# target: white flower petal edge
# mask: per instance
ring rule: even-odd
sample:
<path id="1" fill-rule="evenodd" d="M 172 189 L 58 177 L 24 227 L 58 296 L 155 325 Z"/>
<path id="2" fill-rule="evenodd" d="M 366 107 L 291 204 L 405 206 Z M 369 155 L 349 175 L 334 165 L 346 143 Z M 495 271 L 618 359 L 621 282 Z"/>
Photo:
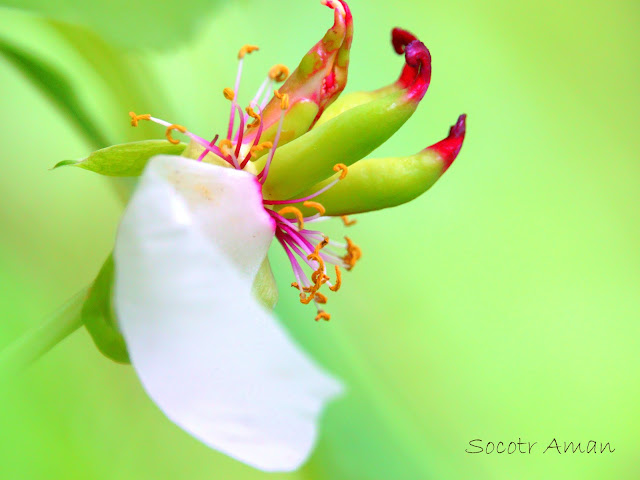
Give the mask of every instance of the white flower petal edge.
<path id="1" fill-rule="evenodd" d="M 326 403 L 342 392 L 341 384 L 323 371 L 294 344 L 270 313 L 261 307 L 251 294 L 252 281 L 273 236 L 273 226 L 263 207 L 255 177 L 245 172 L 200 163 L 179 157 L 161 156 L 151 160 L 123 217 L 116 241 L 115 308 L 133 365 L 149 395 L 172 421 L 208 445 L 250 465 L 266 471 L 288 471 L 297 469 L 307 458 L 315 442 L 319 417 Z"/>

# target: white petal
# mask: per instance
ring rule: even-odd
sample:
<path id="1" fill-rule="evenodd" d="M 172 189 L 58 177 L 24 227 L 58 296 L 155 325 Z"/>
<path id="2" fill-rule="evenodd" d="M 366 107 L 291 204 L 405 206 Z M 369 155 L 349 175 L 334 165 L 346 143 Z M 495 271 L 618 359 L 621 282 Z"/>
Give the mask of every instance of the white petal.
<path id="1" fill-rule="evenodd" d="M 227 251 L 212 238 L 221 230 L 240 247 L 250 242 L 246 235 L 255 225 L 227 225 L 229 221 L 249 222 L 259 209 L 248 204 L 250 214 L 236 209 L 230 218 L 219 212 L 210 215 L 175 193 L 175 188 L 155 172 L 155 160 L 146 172 L 122 220 L 116 244 L 115 306 L 119 322 L 133 363 L 147 392 L 171 420 L 206 444 L 254 467 L 269 471 L 289 471 L 299 467 L 311 451 L 317 434 L 318 418 L 327 402 L 340 393 L 341 385 L 314 364 L 291 340 L 273 317 L 256 302 L 251 294 L 251 278 L 246 274 L 254 268 L 245 259 L 242 273 L 228 254 L 233 245 L 225 243 Z M 219 185 L 212 194 L 216 208 L 234 208 L 227 205 L 228 199 L 250 198 L 253 192 L 240 192 L 241 182 L 253 189 L 253 180 L 236 182 L 238 171 L 228 177 L 226 171 L 221 178 L 201 180 L 208 187 Z M 180 171 L 181 186 L 190 183 Z M 230 177 L 233 181 L 221 187 Z M 258 228 L 257 238 L 263 238 Z"/>

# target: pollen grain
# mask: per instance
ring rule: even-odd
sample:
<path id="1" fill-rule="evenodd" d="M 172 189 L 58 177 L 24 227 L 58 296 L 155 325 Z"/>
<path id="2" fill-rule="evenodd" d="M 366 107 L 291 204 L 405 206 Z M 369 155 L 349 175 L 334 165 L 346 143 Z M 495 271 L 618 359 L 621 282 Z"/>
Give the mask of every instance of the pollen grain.
<path id="1" fill-rule="evenodd" d="M 349 227 L 357 223 L 357 220 L 352 220 L 346 215 L 342 215 L 341 218 L 343 222 L 346 227 Z"/>
<path id="2" fill-rule="evenodd" d="M 270 149 L 273 147 L 273 143 L 268 141 L 267 142 L 263 142 L 259 144 L 252 147 L 251 146 L 250 152 L 253 154 L 266 149 Z"/>
<path id="3" fill-rule="evenodd" d="M 341 171 L 340 176 L 340 180 L 343 180 L 346 176 L 348 172 L 348 167 L 344 164 L 341 163 L 334 165 L 333 170 L 336 172 Z"/>
<path id="4" fill-rule="evenodd" d="M 139 123 L 137 123 L 141 120 L 150 120 L 151 116 L 150 114 L 146 114 L 138 115 L 134 112 L 132 110 L 129 114 L 131 118 L 131 124 L 133 127 L 137 127 Z"/>
<path id="5" fill-rule="evenodd" d="M 247 128 L 255 128 L 259 126 L 261 122 L 261 118 L 260 115 L 255 112 L 251 106 L 247 106 L 245 110 L 250 117 L 254 119 L 255 120 L 251 123 L 247 125 Z"/>
<path id="6" fill-rule="evenodd" d="M 321 320 L 330 321 L 331 317 L 331 315 L 326 312 L 322 310 L 320 310 L 319 309 L 318 314 L 315 318 L 316 322 L 317 321 Z"/>
<path id="7" fill-rule="evenodd" d="M 319 212 L 320 216 L 324 215 L 326 211 L 326 210 L 323 205 L 317 202 L 311 201 L 305 201 L 303 204 L 304 207 L 316 209 Z"/>
<path id="8" fill-rule="evenodd" d="M 275 64 L 269 71 L 269 77 L 277 82 L 284 82 L 288 78 L 289 74 L 289 68 L 282 64 Z"/>
<path id="9" fill-rule="evenodd" d="M 278 211 L 277 213 L 282 216 L 288 213 L 293 214 L 296 218 L 298 222 L 298 227 L 301 231 L 304 227 L 304 218 L 302 212 L 298 208 L 291 206 L 286 206 Z"/>
<path id="10" fill-rule="evenodd" d="M 254 45 L 245 45 L 239 50 L 238 55 L 238 59 L 243 59 L 246 55 L 258 50 L 259 50 L 259 47 Z"/>
<path id="11" fill-rule="evenodd" d="M 336 282 L 333 286 L 329 287 L 331 291 L 336 292 L 340 289 L 342 281 L 342 278 L 341 271 L 338 265 L 335 265 L 336 278 Z"/>
<path id="12" fill-rule="evenodd" d="M 347 241 L 347 254 L 343 257 L 343 261 L 345 262 L 347 270 L 350 270 L 355 266 L 357 262 L 362 256 L 362 252 L 360 248 L 352 242 L 350 238 L 345 236 L 345 240 Z"/>
<path id="13" fill-rule="evenodd" d="M 230 101 L 233 101 L 235 98 L 235 91 L 228 87 L 223 90 L 223 94 L 226 99 Z"/>
<path id="14" fill-rule="evenodd" d="M 173 124 L 166 128 L 166 130 L 165 135 L 168 141 L 173 144 L 180 144 L 179 140 L 173 138 L 171 134 L 172 130 L 177 130 L 182 133 L 184 133 L 187 131 L 186 127 L 185 127 L 181 125 Z"/>
<path id="15" fill-rule="evenodd" d="M 229 149 L 233 149 L 233 145 L 232 141 L 228 139 L 220 140 L 219 147 L 223 154 L 228 155 L 229 155 Z"/>

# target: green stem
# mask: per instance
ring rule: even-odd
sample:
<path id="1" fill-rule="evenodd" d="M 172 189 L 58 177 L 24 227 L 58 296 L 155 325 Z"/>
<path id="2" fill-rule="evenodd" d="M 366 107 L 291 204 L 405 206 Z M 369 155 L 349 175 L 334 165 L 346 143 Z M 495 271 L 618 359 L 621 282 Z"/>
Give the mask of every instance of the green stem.
<path id="1" fill-rule="evenodd" d="M 89 289 L 83 289 L 51 315 L 42 323 L 32 329 L 0 352 L 0 379 L 14 375 L 22 371 L 64 339 L 79 328 L 82 324 L 81 311 Z"/>

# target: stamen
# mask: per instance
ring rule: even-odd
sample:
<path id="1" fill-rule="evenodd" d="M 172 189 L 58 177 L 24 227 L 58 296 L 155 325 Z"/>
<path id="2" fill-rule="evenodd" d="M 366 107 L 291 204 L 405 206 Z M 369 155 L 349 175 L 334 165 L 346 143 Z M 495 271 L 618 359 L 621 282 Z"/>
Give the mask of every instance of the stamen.
<path id="1" fill-rule="evenodd" d="M 268 88 L 267 89 L 260 103 L 260 107 L 263 111 L 271 99 L 273 92 L 274 84 L 275 82 L 269 78 Z"/>
<path id="2" fill-rule="evenodd" d="M 285 115 L 285 109 L 282 109 L 278 126 L 271 150 L 270 151 L 269 156 L 262 171 L 258 174 L 258 178 L 260 182 L 264 185 L 268 175 L 269 169 L 279 142 L 282 131 L 283 124 Z M 283 203 L 294 203 L 292 202 L 284 201 Z M 270 204 L 265 201 L 264 204 Z M 288 95 L 287 97 L 287 104 L 288 102 Z"/>
<path id="3" fill-rule="evenodd" d="M 274 91 L 274 96 L 279 99 L 281 100 L 281 109 L 286 111 L 289 107 L 289 95 L 287 94 L 281 94 L 278 89 Z"/>
<path id="4" fill-rule="evenodd" d="M 303 207 L 304 206 L 308 208 L 312 208 L 316 209 L 319 213 L 320 216 L 324 215 L 326 211 L 322 204 L 315 202 L 311 201 L 307 201 L 303 203 Z"/>
<path id="5" fill-rule="evenodd" d="M 252 148 L 258 145 L 264 128 L 264 122 L 261 121 L 258 126 L 257 132 L 255 133 L 253 141 L 248 153 L 246 154 L 244 159 L 241 165 L 241 168 L 244 169 L 253 156 Z M 256 106 L 260 110 L 256 113 L 261 116 L 262 114 L 262 110 Z"/>
<path id="6" fill-rule="evenodd" d="M 187 132 L 187 128 L 181 125 L 173 124 L 172 125 L 168 126 L 165 133 L 167 139 L 170 143 L 174 144 L 178 144 L 181 142 L 178 140 L 173 138 L 171 135 L 172 130 L 177 130 L 183 134 Z"/>
<path id="7" fill-rule="evenodd" d="M 336 279 L 336 281 L 334 285 L 330 287 L 330 291 L 336 292 L 340 289 L 342 280 L 341 271 L 338 265 L 335 265 Z"/>
<path id="8" fill-rule="evenodd" d="M 228 139 L 220 140 L 219 147 L 223 154 L 228 155 L 230 155 L 230 149 L 233 149 L 233 143 Z"/>
<path id="9" fill-rule="evenodd" d="M 291 206 L 287 206 L 278 211 L 277 213 L 282 216 L 287 213 L 289 213 L 295 215 L 298 221 L 298 225 L 300 231 L 304 228 L 304 218 L 302 213 L 298 208 Z"/>
<path id="10" fill-rule="evenodd" d="M 261 122 L 261 118 L 259 114 L 257 114 L 251 106 L 249 106 L 245 109 L 250 118 L 251 116 L 254 120 L 255 121 L 247 125 L 247 128 L 255 128 L 259 126 Z"/>
<path id="11" fill-rule="evenodd" d="M 267 142 L 263 142 L 257 145 L 254 145 L 250 150 L 251 153 L 254 154 L 257 152 L 267 149 L 269 149 L 273 147 L 273 143 L 268 141 Z"/>
<path id="12" fill-rule="evenodd" d="M 282 234 L 276 231 L 276 237 L 283 247 L 285 251 L 291 264 L 297 282 L 292 283 L 292 286 L 297 285 L 302 295 L 303 289 L 298 286 L 304 281 L 307 280 L 305 275 L 297 261 L 294 254 L 291 251 L 287 244 L 287 238 Z"/>
<path id="13" fill-rule="evenodd" d="M 136 112 L 128 112 L 131 117 L 131 124 L 133 127 L 137 127 L 138 125 L 139 120 L 148 120 L 152 119 L 150 114 L 146 114 L 138 115 L 134 113 Z"/>
<path id="14" fill-rule="evenodd" d="M 342 215 L 341 218 L 343 222 L 346 227 L 349 227 L 357 223 L 357 220 L 350 220 L 347 215 Z"/>
<path id="15" fill-rule="evenodd" d="M 239 60 L 244 58 L 246 54 L 249 54 L 255 51 L 259 50 L 259 47 L 254 45 L 245 45 L 239 50 L 238 54 L 238 58 Z"/>
<path id="16" fill-rule="evenodd" d="M 270 79 L 280 83 L 285 81 L 289 75 L 289 69 L 285 65 L 281 64 L 275 64 L 270 70 L 268 75 Z"/>
<path id="17" fill-rule="evenodd" d="M 274 81 L 268 76 L 267 77 L 263 82 L 261 85 L 252 101 L 250 103 L 251 106 L 258 106 L 258 104 L 264 91 L 266 87 Z"/>
<path id="18" fill-rule="evenodd" d="M 348 167 L 344 164 L 340 163 L 335 165 L 334 165 L 333 169 L 336 173 L 337 172 L 341 169 L 341 173 L 339 179 L 342 180 L 345 178 L 348 172 Z"/>
<path id="19" fill-rule="evenodd" d="M 242 145 L 243 138 L 245 127 L 245 120 L 243 112 L 240 106 L 236 103 L 234 103 L 235 107 L 239 114 L 239 119 L 240 123 L 237 131 L 236 138 L 236 142 L 235 157 L 236 159 L 240 157 L 240 153 Z M 235 159 L 234 161 L 236 164 L 236 168 L 239 168 L 238 162 Z"/>
<path id="20" fill-rule="evenodd" d="M 233 101 L 235 98 L 235 93 L 232 89 L 227 87 L 223 90 L 223 94 L 226 99 L 230 101 Z"/>
<path id="21" fill-rule="evenodd" d="M 347 254 L 343 258 L 343 260 L 347 266 L 346 267 L 347 270 L 351 270 L 355 266 L 357 262 L 361 257 L 362 253 L 360 248 L 352 242 L 349 238 L 345 236 L 345 240 L 347 241 Z"/>
<path id="22" fill-rule="evenodd" d="M 315 295 L 316 294 L 312 293 L 307 296 L 306 297 L 304 293 L 300 293 L 300 301 L 301 303 L 306 305 L 310 303 L 314 300 L 315 296 Z"/>
<path id="23" fill-rule="evenodd" d="M 205 148 L 198 158 L 197 161 L 201 162 L 206 156 L 209 152 L 211 147 L 215 147 L 214 146 L 217 141 L 219 137 L 220 136 L 216 134 L 216 135 L 213 140 L 209 143 L 209 149 Z"/>
<path id="24" fill-rule="evenodd" d="M 322 310 L 320 310 L 319 309 L 318 314 L 315 318 L 316 321 L 318 321 L 322 319 L 326 321 L 330 321 L 331 317 L 331 315 L 326 312 Z"/>
<path id="25" fill-rule="evenodd" d="M 235 98 L 239 95 L 239 89 L 241 81 L 244 59 L 245 55 L 258 50 L 258 46 L 248 45 L 244 45 L 240 50 L 238 54 L 238 60 L 239 58 L 236 80 L 233 91 L 234 95 L 232 100 L 227 137 L 229 139 L 233 138 L 233 129 L 235 120 L 236 106 Z M 240 114 L 242 119 L 243 116 L 242 111 Z"/>
<path id="26" fill-rule="evenodd" d="M 322 249 L 328 245 L 329 243 L 329 238 L 325 236 L 322 241 L 317 244 L 314 250 L 314 254 L 318 254 L 320 251 Z"/>
<path id="27" fill-rule="evenodd" d="M 315 295 L 315 301 L 320 304 L 326 304 L 328 300 L 326 296 L 323 294 L 319 292 L 316 292 Z"/>

